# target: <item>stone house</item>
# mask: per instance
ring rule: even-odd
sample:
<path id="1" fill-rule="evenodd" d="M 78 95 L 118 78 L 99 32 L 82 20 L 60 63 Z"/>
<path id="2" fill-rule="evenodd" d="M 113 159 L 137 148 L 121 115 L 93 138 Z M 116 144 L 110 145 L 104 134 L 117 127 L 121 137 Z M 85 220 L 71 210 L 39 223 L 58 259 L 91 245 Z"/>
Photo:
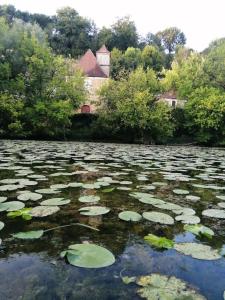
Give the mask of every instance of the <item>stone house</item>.
<path id="1" fill-rule="evenodd" d="M 158 97 L 158 101 L 161 102 L 167 103 L 170 107 L 175 108 L 184 108 L 185 104 L 187 100 L 181 99 L 180 100 L 177 96 L 177 93 L 173 90 L 166 92 L 161 95 Z"/>
<path id="2" fill-rule="evenodd" d="M 89 95 L 88 100 L 84 103 L 80 109 L 80 113 L 94 113 L 96 110 L 99 103 L 98 90 L 109 80 L 110 70 L 110 53 L 104 44 L 96 53 L 96 57 L 90 49 L 84 54 L 78 62 L 77 67 L 82 71 L 85 76 L 85 85 L 87 89 Z"/>

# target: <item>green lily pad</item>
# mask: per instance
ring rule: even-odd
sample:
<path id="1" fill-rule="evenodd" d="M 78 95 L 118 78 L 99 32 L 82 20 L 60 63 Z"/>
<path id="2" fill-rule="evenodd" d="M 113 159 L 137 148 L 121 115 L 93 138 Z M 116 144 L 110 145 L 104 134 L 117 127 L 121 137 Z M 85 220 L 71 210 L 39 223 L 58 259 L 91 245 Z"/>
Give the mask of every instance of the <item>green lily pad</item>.
<path id="1" fill-rule="evenodd" d="M 5 202 L 7 199 L 7 197 L 0 197 L 0 203 Z"/>
<path id="2" fill-rule="evenodd" d="M 175 219 L 176 221 L 180 221 L 184 224 L 196 224 L 200 223 L 201 220 L 200 219 L 198 216 L 188 215 L 178 215 L 180 216 L 176 216 Z"/>
<path id="3" fill-rule="evenodd" d="M 106 207 L 96 206 L 91 206 L 89 207 L 84 207 L 80 209 L 79 208 L 79 212 L 83 215 L 90 216 L 96 216 L 106 214 L 110 211 L 110 209 Z"/>
<path id="4" fill-rule="evenodd" d="M 217 204 L 219 205 L 218 206 L 225 209 L 225 202 L 221 202 Z"/>
<path id="5" fill-rule="evenodd" d="M 202 211 L 202 215 L 205 216 L 214 218 L 225 219 L 225 210 L 213 209 L 209 209 Z"/>
<path id="6" fill-rule="evenodd" d="M 53 189 L 49 188 L 50 189 L 41 189 L 35 190 L 36 193 L 43 194 L 56 194 L 61 192 L 58 190 Z"/>
<path id="7" fill-rule="evenodd" d="M 80 202 L 87 203 L 97 202 L 101 199 L 99 198 L 101 197 L 92 195 L 89 195 L 85 196 L 78 197 L 80 198 L 78 199 Z"/>
<path id="8" fill-rule="evenodd" d="M 200 198 L 201 197 L 192 195 L 188 195 L 187 194 L 186 199 L 192 201 L 192 202 L 196 202 L 200 200 Z"/>
<path id="9" fill-rule="evenodd" d="M 18 196 L 17 197 L 18 200 L 23 201 L 37 201 L 41 199 L 42 197 L 42 195 L 37 193 L 30 192 L 28 191 L 29 192 L 24 192 Z"/>
<path id="10" fill-rule="evenodd" d="M 152 275 L 142 276 L 136 280 L 136 283 L 142 287 L 138 289 L 138 293 L 140 297 L 149 300 L 176 300 L 180 299 L 180 300 L 184 299 L 193 300 L 206 300 L 206 298 L 198 293 L 190 287 L 189 287 L 187 283 L 173 276 L 169 277 L 164 275 L 156 274 L 150 274 Z"/>
<path id="11" fill-rule="evenodd" d="M 87 268 L 99 268 L 106 267 L 111 265 L 115 262 L 115 258 L 113 254 L 108 250 L 100 246 L 93 244 L 76 244 L 74 245 L 70 245 L 68 250 L 64 251 L 62 255 L 66 256 L 69 263 L 74 266 L 78 267 Z"/>
<path id="12" fill-rule="evenodd" d="M 76 182 L 72 182 L 68 184 L 68 187 L 75 187 L 73 188 L 78 187 L 82 187 L 83 185 L 83 183 Z"/>
<path id="13" fill-rule="evenodd" d="M 14 211 L 22 209 L 25 206 L 23 202 L 17 201 L 8 201 L 10 202 L 6 202 L 0 203 L 0 211 Z"/>
<path id="14" fill-rule="evenodd" d="M 211 248 L 210 246 L 196 243 L 179 243 L 174 245 L 175 250 L 183 254 L 192 256 L 194 258 L 202 260 L 216 260 L 221 258 L 221 256 L 218 252 L 218 251 Z"/>
<path id="15" fill-rule="evenodd" d="M 189 191 L 180 189 L 174 189 L 173 192 L 174 193 L 178 195 L 185 195 L 189 194 Z"/>
<path id="16" fill-rule="evenodd" d="M 125 276 L 121 277 L 121 278 L 124 284 L 128 284 L 132 283 L 136 281 L 136 277 L 132 277 Z"/>
<path id="17" fill-rule="evenodd" d="M 215 197 L 221 200 L 225 201 L 225 195 L 218 195 Z"/>
<path id="18" fill-rule="evenodd" d="M 115 190 L 115 188 L 108 188 L 101 190 L 103 193 L 109 193 Z"/>
<path id="19" fill-rule="evenodd" d="M 209 228 L 203 225 L 199 224 L 191 225 L 186 225 L 188 224 L 184 225 L 184 230 L 192 233 L 199 236 L 202 235 L 207 236 L 205 237 L 211 238 L 214 234 L 213 230 L 212 230 Z"/>
<path id="20" fill-rule="evenodd" d="M 61 209 L 57 206 L 39 206 L 32 208 L 30 212 L 30 215 L 33 217 L 43 217 L 51 215 L 59 211 Z"/>
<path id="21" fill-rule="evenodd" d="M 149 244 L 158 248 L 161 248 L 170 249 L 174 247 L 174 242 L 171 240 L 164 237 L 159 237 L 153 234 L 148 234 L 148 235 L 144 237 L 144 240 L 149 243 Z"/>
<path id="22" fill-rule="evenodd" d="M 4 228 L 5 224 L 4 223 L 0 221 L 0 230 L 2 230 Z"/>
<path id="23" fill-rule="evenodd" d="M 13 185 L 6 185 L 0 186 L 0 191 L 12 191 L 23 188 L 25 187 L 22 185 L 17 185 L 11 184 Z"/>
<path id="24" fill-rule="evenodd" d="M 167 214 L 162 213 L 158 212 L 144 212 L 143 214 L 143 218 L 149 221 L 158 223 L 168 225 L 174 224 L 174 219 L 170 216 Z"/>
<path id="25" fill-rule="evenodd" d="M 51 198 L 53 199 L 48 199 L 41 202 L 40 204 L 43 206 L 59 206 L 68 204 L 72 201 L 71 200 L 62 198 Z"/>
<path id="26" fill-rule="evenodd" d="M 32 219 L 32 215 L 31 217 L 30 212 L 32 208 L 23 208 L 23 209 L 15 211 L 9 212 L 7 215 L 7 217 L 9 217 L 13 218 L 21 216 L 24 220 L 30 220 Z"/>
<path id="27" fill-rule="evenodd" d="M 142 217 L 139 213 L 131 211 L 124 211 L 120 213 L 119 213 L 118 217 L 122 220 L 126 221 L 130 221 L 137 222 L 141 220 L 142 218 Z"/>
<path id="28" fill-rule="evenodd" d="M 20 232 L 18 233 L 12 235 L 12 236 L 19 239 L 37 239 L 41 237 L 43 237 L 41 236 L 45 233 L 44 232 L 43 230 L 37 230 L 35 231 Z"/>

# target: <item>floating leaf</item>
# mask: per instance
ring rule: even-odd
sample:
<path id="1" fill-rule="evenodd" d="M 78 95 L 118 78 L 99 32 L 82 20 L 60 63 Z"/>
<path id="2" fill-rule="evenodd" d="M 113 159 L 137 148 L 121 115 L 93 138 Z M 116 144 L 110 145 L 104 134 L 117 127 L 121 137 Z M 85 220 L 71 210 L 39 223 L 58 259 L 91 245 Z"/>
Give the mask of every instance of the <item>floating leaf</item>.
<path id="1" fill-rule="evenodd" d="M 225 202 L 221 202 L 217 204 L 219 205 L 218 206 L 225 209 Z"/>
<path id="2" fill-rule="evenodd" d="M 211 247 L 206 245 L 195 243 L 177 243 L 179 244 L 175 244 L 174 247 L 177 251 L 186 255 L 189 255 L 193 257 L 194 258 L 202 260 L 216 260 L 221 258 L 221 257 L 217 250 L 212 249 Z"/>
<path id="3" fill-rule="evenodd" d="M 23 193 L 18 196 L 17 197 L 18 200 L 23 201 L 37 201 L 41 199 L 42 197 L 42 195 L 40 194 L 27 191 L 24 191 Z"/>
<path id="4" fill-rule="evenodd" d="M 211 238 L 214 234 L 214 232 L 209 228 L 203 225 L 199 224 L 191 225 L 186 225 L 188 224 L 184 225 L 184 230 L 192 233 L 196 235 L 203 235 L 209 238 Z"/>
<path id="5" fill-rule="evenodd" d="M 129 284 L 136 281 L 136 277 L 132 277 L 125 276 L 121 277 L 121 278 L 124 284 Z"/>
<path id="6" fill-rule="evenodd" d="M 19 239 L 37 239 L 41 237 L 43 237 L 41 236 L 45 233 L 44 232 L 43 230 L 37 230 L 35 231 L 20 232 L 18 233 L 12 235 L 12 236 Z"/>
<path id="7" fill-rule="evenodd" d="M 0 230 L 2 230 L 4 228 L 5 224 L 4 223 L 0 221 Z"/>
<path id="8" fill-rule="evenodd" d="M 89 195 L 85 196 L 78 197 L 80 198 L 78 199 L 80 202 L 87 203 L 97 202 L 101 199 L 99 198 L 101 197 L 92 195 Z"/>
<path id="9" fill-rule="evenodd" d="M 141 220 L 142 218 L 142 217 L 139 213 L 131 211 L 124 211 L 120 213 L 118 214 L 120 215 L 118 215 L 121 220 L 127 221 L 131 221 L 136 222 Z"/>
<path id="10" fill-rule="evenodd" d="M 180 300 L 184 299 L 193 300 L 206 300 L 206 298 L 196 292 L 196 291 L 189 287 L 187 283 L 173 276 L 169 277 L 164 275 L 156 274 L 150 274 L 152 275 L 143 276 L 136 280 L 137 284 L 142 287 L 138 291 L 139 296 L 145 299 L 150 300 L 176 300 L 180 299 Z"/>
<path id="11" fill-rule="evenodd" d="M 189 191 L 180 189 L 174 189 L 173 192 L 174 193 L 178 195 L 185 195 L 189 194 Z"/>
<path id="12" fill-rule="evenodd" d="M 62 198 L 51 198 L 53 199 L 48 199 L 41 202 L 40 204 L 43 206 L 59 206 L 68 204 L 72 201 L 71 200 Z"/>
<path id="13" fill-rule="evenodd" d="M 213 209 L 208 209 L 203 211 L 202 210 L 202 215 L 204 216 L 216 218 L 223 219 L 225 219 L 225 210 Z"/>
<path id="14" fill-rule="evenodd" d="M 167 225 L 174 224 L 174 219 L 170 216 L 167 214 L 162 213 L 158 212 L 144 212 L 143 214 L 143 218 L 144 218 L 149 221 Z"/>
<path id="15" fill-rule="evenodd" d="M 68 250 L 65 252 L 63 252 L 63 255 L 66 255 L 68 261 L 71 265 L 79 267 L 88 268 L 99 268 L 106 267 L 111 265 L 115 262 L 115 258 L 113 254 L 108 250 L 100 246 L 93 244 L 77 244 L 73 245 L 70 245 Z"/>
<path id="16" fill-rule="evenodd" d="M 200 223 L 201 220 L 200 219 L 198 216 L 188 215 L 178 215 L 180 216 L 176 216 L 175 219 L 176 221 L 180 221 L 185 224 L 196 224 Z"/>
<path id="17" fill-rule="evenodd" d="M 0 203 L 0 211 L 13 211 L 22 209 L 25 206 L 23 202 L 17 201 L 8 201 L 10 202 L 6 202 Z"/>
<path id="18" fill-rule="evenodd" d="M 0 203 L 5 202 L 7 199 L 7 197 L 0 197 Z"/>
<path id="19" fill-rule="evenodd" d="M 61 209 L 57 206 L 39 206 L 32 208 L 30 212 L 30 215 L 34 217 L 43 217 L 51 215 L 59 211 Z"/>
<path id="20" fill-rule="evenodd" d="M 164 237 L 159 237 L 153 234 L 148 234 L 148 235 L 144 237 L 144 240 L 149 243 L 149 244 L 158 248 L 162 248 L 169 249 L 174 247 L 174 242 L 171 240 Z"/>
<path id="21" fill-rule="evenodd" d="M 84 207 L 80 209 L 79 208 L 79 212 L 83 215 L 90 216 L 96 216 L 106 214 L 110 211 L 110 209 L 106 207 L 96 206 L 91 206 L 89 207 Z"/>
<path id="22" fill-rule="evenodd" d="M 31 208 L 23 208 L 23 209 L 15 211 L 10 212 L 6 215 L 9 217 L 13 218 L 21 216 L 24 220 L 28 220 L 32 219 L 32 216 L 30 214 Z"/>
<path id="23" fill-rule="evenodd" d="M 221 200 L 225 201 L 225 195 L 218 195 L 215 197 Z"/>
<path id="24" fill-rule="evenodd" d="M 41 189 L 35 190 L 36 193 L 43 194 L 56 194 L 61 192 L 58 190 L 53 189 L 49 188 L 50 189 Z"/>
<path id="25" fill-rule="evenodd" d="M 107 189 L 103 189 L 102 192 L 105 193 L 109 193 L 115 190 L 115 188 L 105 188 Z"/>
<path id="26" fill-rule="evenodd" d="M 200 200 L 200 198 L 201 197 L 192 195 L 188 195 L 187 194 L 186 199 L 192 201 L 192 202 L 196 202 Z"/>

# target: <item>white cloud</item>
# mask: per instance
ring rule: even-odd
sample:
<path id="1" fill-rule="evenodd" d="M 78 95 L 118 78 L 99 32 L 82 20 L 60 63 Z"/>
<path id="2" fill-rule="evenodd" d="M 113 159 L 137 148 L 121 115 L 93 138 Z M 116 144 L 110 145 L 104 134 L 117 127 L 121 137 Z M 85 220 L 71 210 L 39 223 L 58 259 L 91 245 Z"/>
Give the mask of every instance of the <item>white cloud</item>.
<path id="1" fill-rule="evenodd" d="M 53 15 L 59 7 L 70 6 L 76 9 L 82 15 L 94 20 L 98 27 L 108 26 L 114 22 L 118 17 L 122 17 L 129 14 L 135 22 L 140 33 L 145 34 L 150 31 L 154 33 L 167 27 L 176 26 L 180 28 L 185 34 L 187 38 L 187 45 L 200 51 L 204 49 L 213 40 L 225 36 L 225 20 L 224 16 L 225 8 L 225 0 L 141 0 L 137 1 L 133 0 L 115 0 L 111 1 L 105 0 L 42 0 L 38 1 L 24 0 L 2 0 L 0 4 L 12 4 L 18 9 L 28 11 L 33 13 L 35 12 Z"/>

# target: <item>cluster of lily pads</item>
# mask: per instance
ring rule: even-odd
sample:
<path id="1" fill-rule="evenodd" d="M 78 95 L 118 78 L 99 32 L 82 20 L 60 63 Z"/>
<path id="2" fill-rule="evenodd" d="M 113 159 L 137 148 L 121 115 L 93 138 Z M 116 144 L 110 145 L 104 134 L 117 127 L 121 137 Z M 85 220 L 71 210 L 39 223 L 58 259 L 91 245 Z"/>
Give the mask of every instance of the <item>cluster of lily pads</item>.
<path id="1" fill-rule="evenodd" d="M 209 153 L 205 150 L 202 155 L 197 155 L 195 148 L 189 150 L 165 148 L 161 149 L 148 147 L 118 146 L 99 144 L 75 144 L 75 148 L 72 144 L 48 143 L 50 144 L 20 142 L 16 143 L 7 141 L 0 150 L 0 174 L 7 174 L 6 178 L 0 179 L 0 212 L 6 212 L 9 218 L 21 217 L 25 221 L 29 221 L 33 218 L 41 218 L 50 216 L 58 212 L 73 201 L 77 201 L 81 206 L 76 210 L 83 216 L 92 217 L 116 212 L 120 221 L 133 222 L 138 222 L 142 221 L 150 225 L 157 223 L 163 227 L 171 226 L 178 222 L 184 224 L 183 231 L 190 232 L 196 236 L 211 238 L 215 237 L 214 231 L 203 224 L 205 220 L 214 222 L 225 219 L 225 165 L 224 156 L 219 152 L 213 150 Z M 190 297 L 187 299 L 205 299 L 194 291 L 187 288 L 186 283 L 174 277 L 169 278 L 162 275 L 153 274 L 145 278 L 145 286 L 142 279 L 135 277 L 135 282 L 141 287 L 138 294 L 147 299 L 162 299 L 165 291 L 180 297 Z M 115 261 L 114 255 L 107 249 L 93 243 L 72 244 L 59 255 L 68 261 L 71 265 L 88 268 L 98 268 L 112 265 Z M 209 260 L 215 260 L 221 258 L 224 254 L 224 250 L 218 250 L 200 242 L 177 243 L 163 236 L 159 236 L 149 233 L 143 240 L 152 247 L 173 250 L 196 259 Z M 125 197 L 134 207 L 137 201 L 138 210 L 122 209 L 99 205 L 106 194 L 111 195 L 116 193 Z M 13 237 L 19 239 L 39 239 L 50 229 L 45 230 L 36 228 L 37 230 L 13 233 Z M 76 189 L 81 195 L 75 199 L 58 196 L 69 189 Z M 213 196 L 213 201 L 209 205 L 202 201 L 202 197 L 206 192 Z M 194 210 L 195 203 L 201 203 L 201 212 Z M 154 283 L 156 279 L 163 284 L 158 286 Z M 0 231 L 6 225 L 0 221 Z M 171 159 L 171 150 L 173 154 Z"/>

